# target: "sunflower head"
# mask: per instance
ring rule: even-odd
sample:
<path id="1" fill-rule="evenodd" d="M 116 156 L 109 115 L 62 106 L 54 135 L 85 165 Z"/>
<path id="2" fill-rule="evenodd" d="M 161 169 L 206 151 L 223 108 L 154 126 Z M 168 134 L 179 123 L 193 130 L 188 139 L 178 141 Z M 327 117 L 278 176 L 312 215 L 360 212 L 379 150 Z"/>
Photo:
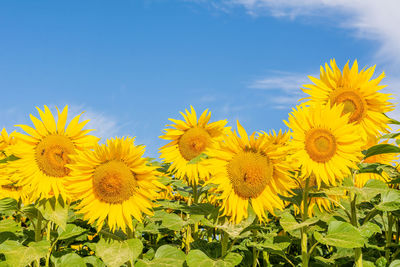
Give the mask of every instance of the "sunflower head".
<path id="1" fill-rule="evenodd" d="M 79 122 L 80 114 L 72 119 L 68 126 L 66 126 L 68 110 L 68 105 L 61 112 L 57 107 L 58 117 L 57 122 L 48 107 L 44 105 L 44 110 L 37 108 L 41 120 L 30 114 L 30 116 L 35 128 L 25 125 L 17 125 L 28 134 L 16 133 L 15 135 L 18 141 L 16 144 L 10 147 L 10 153 L 20 159 L 8 162 L 8 170 L 17 182 L 19 186 L 31 185 L 32 194 L 38 199 L 49 198 L 61 195 L 64 199 L 68 199 L 65 189 L 64 179 L 69 176 L 70 171 L 66 166 L 70 161 L 70 155 L 74 154 L 78 151 L 92 148 L 98 142 L 99 138 L 88 134 L 91 130 L 82 130 L 88 121 Z"/>
<path id="2" fill-rule="evenodd" d="M 225 126 L 227 122 L 224 120 L 209 123 L 211 113 L 206 109 L 198 119 L 194 109 L 191 105 L 191 111 L 186 110 L 186 114 L 181 112 L 184 120 L 168 119 L 174 123 L 166 126 L 172 127 L 164 130 L 164 134 L 160 138 L 171 141 L 160 149 L 161 157 L 167 162 L 171 163 L 169 171 L 173 171 L 177 178 L 187 180 L 191 184 L 197 184 L 201 180 L 208 180 L 210 176 L 210 172 L 206 165 L 208 160 L 204 159 L 193 163 L 193 159 L 203 154 L 209 149 L 217 146 L 229 129 Z"/>
<path id="3" fill-rule="evenodd" d="M 284 195 L 294 186 L 292 181 L 287 174 L 289 168 L 289 164 L 286 160 L 287 151 L 285 147 L 278 146 L 272 142 L 275 138 L 264 133 L 256 135 L 256 132 L 249 136 L 243 127 L 237 121 L 238 133 L 234 132 L 227 136 L 218 148 L 210 149 L 208 155 L 210 156 L 209 167 L 212 171 L 213 177 L 208 183 L 217 185 L 215 192 L 220 194 L 215 197 L 222 203 L 223 215 L 230 216 L 230 220 L 237 223 L 248 216 L 248 206 L 250 202 L 255 212 L 261 221 L 267 218 L 266 211 L 273 213 L 275 208 L 282 209 L 284 205 L 283 201 L 279 198 L 278 194 Z"/>
<path id="4" fill-rule="evenodd" d="M 366 139 L 370 136 L 376 136 L 381 132 L 387 132 L 389 119 L 383 113 L 393 110 L 393 104 L 389 102 L 391 95 L 378 92 L 386 86 L 379 84 L 384 77 L 384 72 L 376 78 L 371 80 L 376 66 L 359 71 L 357 61 L 354 61 L 353 65 L 350 69 L 348 61 L 342 72 L 338 67 L 335 60 L 331 60 L 329 65 L 325 63 L 325 70 L 321 65 L 320 78 L 309 77 L 314 84 L 305 85 L 303 91 L 311 96 L 307 98 L 313 103 L 321 103 L 325 105 L 329 102 L 331 105 L 340 104 L 344 104 L 343 114 L 349 114 L 349 121 L 360 125 L 364 139 Z"/>
<path id="5" fill-rule="evenodd" d="M 362 157 L 360 148 L 365 144 L 359 137 L 359 127 L 352 123 L 348 123 L 349 114 L 343 115 L 343 105 L 325 105 L 317 104 L 310 107 L 303 105 L 296 108 L 289 116 L 288 122 L 285 122 L 292 132 L 292 138 L 290 144 L 292 151 L 292 158 L 296 159 L 302 174 L 305 177 L 315 176 L 318 189 L 323 181 L 327 185 L 335 185 L 345 177 L 350 174 L 350 168 L 357 169 L 356 165 Z"/>
<path id="6" fill-rule="evenodd" d="M 101 229 L 105 220 L 112 231 L 121 228 L 124 232 L 128 226 L 132 230 L 132 217 L 141 221 L 144 213 L 152 216 L 153 201 L 160 195 L 160 188 L 166 189 L 158 180 L 156 167 L 147 164 L 147 159 L 143 158 L 144 150 L 144 146 L 134 146 L 134 138 L 117 138 L 107 140 L 106 144 L 98 145 L 93 150 L 79 151 L 71 156 L 73 163 L 67 165 L 71 171 L 70 175 L 65 179 L 70 193 L 75 200 L 80 200 L 79 205 L 77 207 L 78 212 L 84 214 L 84 218 L 92 224 L 96 221 L 97 229 Z"/>

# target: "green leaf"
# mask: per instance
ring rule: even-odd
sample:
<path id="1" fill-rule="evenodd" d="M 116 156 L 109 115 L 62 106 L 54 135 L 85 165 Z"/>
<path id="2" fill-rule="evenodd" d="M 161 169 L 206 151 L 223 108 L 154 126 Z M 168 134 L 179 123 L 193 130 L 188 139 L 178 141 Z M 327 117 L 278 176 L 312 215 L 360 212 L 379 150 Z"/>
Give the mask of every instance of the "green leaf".
<path id="1" fill-rule="evenodd" d="M 380 139 L 389 139 L 398 137 L 400 134 L 400 133 L 388 133 L 390 134 L 386 134 L 380 137 Z"/>
<path id="2" fill-rule="evenodd" d="M 376 267 L 374 263 L 370 261 L 364 260 L 362 260 L 362 266 L 365 267 Z"/>
<path id="3" fill-rule="evenodd" d="M 375 263 L 376 265 L 376 267 L 385 267 L 387 266 L 387 262 L 386 258 L 382 256 L 383 257 L 378 258 Z"/>
<path id="4" fill-rule="evenodd" d="M 18 209 L 17 206 L 17 201 L 15 199 L 11 198 L 2 198 L 4 199 L 0 199 L 0 212 L 9 211 L 14 211 Z"/>
<path id="5" fill-rule="evenodd" d="M 126 241 L 130 250 L 132 254 L 133 261 L 137 259 L 142 252 L 143 248 L 143 244 L 142 244 L 141 240 L 137 239 L 129 239 Z"/>
<path id="6" fill-rule="evenodd" d="M 397 146 L 396 146 L 389 144 L 379 144 L 369 148 L 365 153 L 365 158 L 367 158 L 375 155 L 389 153 L 400 153 L 400 148 Z"/>
<path id="7" fill-rule="evenodd" d="M 16 241 L 7 240 L 0 245 L 0 251 L 5 255 L 7 264 L 14 267 L 20 267 L 18 266 L 24 267 L 34 261 L 45 257 L 50 247 L 50 242 L 45 240 L 38 242 L 32 242 L 27 245 L 29 246 L 24 246 Z"/>
<path id="8" fill-rule="evenodd" d="M 394 260 L 394 262 L 393 260 L 389 266 L 390 267 L 399 267 L 400 265 L 400 260 Z"/>
<path id="9" fill-rule="evenodd" d="M 314 224 L 320 220 L 316 217 L 314 217 L 310 218 L 303 222 L 299 223 L 296 220 L 290 212 L 283 212 L 280 217 L 280 224 L 285 231 L 290 233 L 291 234 L 296 237 L 300 237 L 300 233 L 296 230 L 299 230 L 304 227 L 307 226 Z"/>
<path id="10" fill-rule="evenodd" d="M 234 253 L 229 253 L 226 257 L 222 259 L 214 260 L 210 258 L 204 253 L 200 250 L 191 250 L 188 254 L 186 260 L 187 265 L 190 267 L 233 267 L 237 265 L 242 261 L 242 257 L 240 254 Z"/>
<path id="11" fill-rule="evenodd" d="M 159 247 L 156 252 L 153 261 L 139 260 L 138 260 L 134 267 L 158 267 L 162 266 L 169 267 L 173 267 L 182 266 L 185 260 L 185 253 L 184 253 L 179 249 L 173 246 L 169 245 L 164 245 L 160 247 Z"/>
<path id="12" fill-rule="evenodd" d="M 53 222 L 63 229 L 64 229 L 65 231 L 67 222 L 68 216 L 68 210 L 69 208 L 67 204 L 64 204 L 61 198 L 59 198 L 56 200 L 53 196 L 53 198 L 43 201 L 37 207 L 42 214 L 44 218 Z"/>
<path id="13" fill-rule="evenodd" d="M 264 241 L 260 243 L 261 242 L 249 242 L 248 241 L 247 246 L 252 247 L 256 247 L 260 250 L 268 249 L 278 251 L 282 251 L 286 249 L 290 244 L 291 243 L 291 239 L 287 236 L 277 236 L 276 233 L 272 233 L 274 234 L 268 234 L 267 236 L 263 236 Z"/>
<path id="14" fill-rule="evenodd" d="M 19 159 L 19 158 L 13 155 L 11 155 L 5 158 L 0 160 L 0 164 L 3 163 L 5 163 L 9 161 L 14 161 L 18 159 Z"/>
<path id="15" fill-rule="evenodd" d="M 65 267 L 69 266 L 80 267 L 86 267 L 86 263 L 83 258 L 78 255 L 74 253 L 64 254 L 61 258 L 58 258 L 55 262 L 55 267 Z"/>
<path id="16" fill-rule="evenodd" d="M 15 220 L 8 218 L 10 219 L 1 220 L 0 223 L 0 233 L 7 232 L 13 232 L 11 233 L 21 232 L 22 230 L 22 229 L 19 225 L 19 224 L 15 222 Z"/>
<path id="17" fill-rule="evenodd" d="M 392 124 L 400 125 L 400 122 L 394 119 L 390 118 L 386 115 L 385 115 L 389 120 L 390 121 L 387 123 Z"/>
<path id="18" fill-rule="evenodd" d="M 83 259 L 85 263 L 89 265 L 88 267 L 91 265 L 91 266 L 96 267 L 105 267 L 105 264 L 98 258 L 94 256 L 87 256 L 89 257 L 84 257 Z"/>
<path id="19" fill-rule="evenodd" d="M 58 238 L 59 240 L 63 240 L 80 235 L 86 231 L 88 231 L 85 229 L 80 227 L 73 224 L 67 224 L 65 230 L 62 230 L 60 227 L 58 231 L 59 232 L 59 236 Z"/>
<path id="20" fill-rule="evenodd" d="M 246 228 L 250 226 L 254 221 L 256 217 L 255 213 L 251 207 L 249 207 L 248 212 L 248 217 L 240 222 L 239 224 L 235 224 L 231 223 L 228 221 L 222 224 L 214 224 L 209 226 L 214 227 L 220 229 L 227 233 L 230 237 L 235 238 L 242 237 L 250 235 L 251 234 L 246 231 L 247 230 Z"/>
<path id="21" fill-rule="evenodd" d="M 366 238 L 370 238 L 373 234 L 377 233 L 381 233 L 382 230 L 381 229 L 379 226 L 371 222 L 366 222 L 368 223 L 363 224 L 359 229 L 361 235 Z"/>
<path id="22" fill-rule="evenodd" d="M 293 195 L 289 196 L 278 195 L 282 200 L 287 201 L 294 204 L 294 205 L 299 206 L 301 205 L 303 196 L 303 191 L 300 189 L 292 189 Z"/>
<path id="23" fill-rule="evenodd" d="M 381 211 L 392 211 L 399 210 L 400 208 L 400 192 L 399 192 L 396 190 L 390 189 L 381 194 L 382 199 L 380 203 L 375 208 Z"/>
<path id="24" fill-rule="evenodd" d="M 101 258 L 106 265 L 111 267 L 113 266 L 118 267 L 130 260 L 135 260 L 141 252 L 143 248 L 141 241 L 137 239 L 135 240 L 122 241 L 111 240 L 110 242 L 106 242 L 103 238 L 97 243 L 93 243 L 89 244 L 90 248 L 95 251 L 96 255 Z"/>
<path id="25" fill-rule="evenodd" d="M 183 221 L 181 217 L 174 213 L 168 213 L 164 212 L 162 216 L 162 226 L 171 230 L 175 231 L 179 231 L 185 226 L 185 222 Z"/>
<path id="26" fill-rule="evenodd" d="M 201 154 L 190 160 L 187 164 L 196 164 L 203 160 L 203 159 L 207 159 L 208 157 L 205 153 L 201 153 Z"/>
<path id="27" fill-rule="evenodd" d="M 333 221 L 329 224 L 327 233 L 325 237 L 320 232 L 314 232 L 314 236 L 316 240 L 323 244 L 333 246 L 345 248 L 356 248 L 364 246 L 364 239 L 358 230 L 358 229 L 349 223 L 345 222 L 337 221 Z"/>

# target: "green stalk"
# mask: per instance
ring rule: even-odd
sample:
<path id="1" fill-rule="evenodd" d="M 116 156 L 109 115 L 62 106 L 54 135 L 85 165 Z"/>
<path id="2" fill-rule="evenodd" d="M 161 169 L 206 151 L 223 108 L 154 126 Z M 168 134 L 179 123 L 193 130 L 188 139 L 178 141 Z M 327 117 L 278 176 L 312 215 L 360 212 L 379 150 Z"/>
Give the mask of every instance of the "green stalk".
<path id="1" fill-rule="evenodd" d="M 186 234 L 185 247 L 185 253 L 188 254 L 190 250 L 190 246 L 191 232 L 191 225 L 187 225 L 186 230 Z M 190 195 L 188 201 L 188 206 L 191 206 L 192 202 L 192 198 Z M 190 215 L 188 212 L 187 215 L 186 219 L 189 220 L 190 216 Z"/>
<path id="2" fill-rule="evenodd" d="M 35 226 L 36 226 L 35 229 L 35 241 L 37 242 L 42 240 L 42 235 L 41 231 L 42 223 L 43 218 L 41 213 L 38 209 L 37 214 L 37 222 Z"/>
<path id="3" fill-rule="evenodd" d="M 259 251 L 255 248 L 257 247 L 253 247 L 253 260 L 252 267 L 256 267 L 258 262 L 258 255 Z"/>
<path id="4" fill-rule="evenodd" d="M 42 235 L 41 231 L 42 223 L 43 218 L 41 213 L 38 209 L 37 211 L 37 222 L 35 226 L 34 233 L 35 231 L 35 241 L 38 242 L 42 240 Z M 35 261 L 35 266 L 40 266 L 40 259 Z"/>
<path id="5" fill-rule="evenodd" d="M 301 242 L 302 262 L 302 266 L 304 267 L 308 267 L 309 263 L 309 256 L 308 249 L 307 230 L 307 226 L 305 226 L 301 228 Z M 302 220 L 303 222 L 307 220 L 308 216 L 308 203 L 309 177 L 308 179 L 307 177 L 305 186 L 303 192 L 303 205 Z M 302 209 L 299 206 L 300 210 Z"/>
<path id="6" fill-rule="evenodd" d="M 356 199 L 357 195 L 350 192 L 350 197 L 351 215 L 351 221 L 352 225 L 358 228 L 358 224 L 356 210 Z M 363 266 L 362 257 L 362 248 L 356 248 L 354 249 L 355 265 L 357 267 L 361 267 Z"/>
<path id="7" fill-rule="evenodd" d="M 392 241 L 392 231 L 394 220 L 394 219 L 391 213 L 389 212 L 387 212 L 388 222 L 388 226 L 387 230 L 385 234 L 386 239 L 385 252 L 385 257 L 388 262 L 390 261 L 390 255 L 391 253 L 390 248 Z"/>
<path id="8" fill-rule="evenodd" d="M 227 254 L 227 250 L 229 241 L 229 235 L 222 230 L 221 231 L 221 257 L 223 257 Z"/>

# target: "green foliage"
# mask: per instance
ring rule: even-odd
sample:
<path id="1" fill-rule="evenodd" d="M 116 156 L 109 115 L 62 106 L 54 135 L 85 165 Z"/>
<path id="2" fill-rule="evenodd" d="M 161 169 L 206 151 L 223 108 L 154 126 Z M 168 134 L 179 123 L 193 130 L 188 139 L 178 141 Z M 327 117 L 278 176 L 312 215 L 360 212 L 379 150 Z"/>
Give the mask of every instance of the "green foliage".
<path id="1" fill-rule="evenodd" d="M 48 241 L 32 242 L 25 246 L 17 241 L 8 240 L 0 244 L 0 252 L 5 255 L 6 262 L 9 266 L 16 267 L 24 267 L 34 261 L 44 257 L 47 253 L 50 247 L 50 243 Z"/>
<path id="2" fill-rule="evenodd" d="M 142 252 L 143 246 L 142 242 L 138 239 L 129 239 L 125 241 L 118 241 L 114 240 L 106 241 L 104 239 L 100 239 L 100 241 L 96 243 L 89 244 L 89 246 L 102 261 L 108 266 L 113 267 L 117 267 L 123 264 L 128 261 L 135 260 L 140 254 Z"/>
<path id="3" fill-rule="evenodd" d="M 318 242 L 327 245 L 345 248 L 354 248 L 363 247 L 365 240 L 361 234 L 359 230 L 349 223 L 345 222 L 337 221 L 333 221 L 329 224 L 327 233 L 325 236 L 318 232 L 314 232 L 314 236 Z"/>
<path id="4" fill-rule="evenodd" d="M 58 231 L 58 238 L 59 240 L 63 240 L 78 236 L 87 231 L 86 229 L 80 227 L 73 224 L 67 224 L 65 230 L 64 230 L 60 227 Z"/>
<path id="5" fill-rule="evenodd" d="M 69 208 L 67 204 L 63 203 L 63 200 L 60 198 L 56 199 L 53 197 L 52 199 L 46 200 L 41 201 L 37 207 L 45 219 L 49 220 L 55 223 L 63 229 L 66 229 L 66 227 L 68 216 L 68 212 Z"/>
<path id="6" fill-rule="evenodd" d="M 231 267 L 236 266 L 241 262 L 242 258 L 243 257 L 236 253 L 230 253 L 226 255 L 227 256 L 222 259 L 220 259 L 214 260 L 208 257 L 206 254 L 199 250 L 191 250 L 187 256 L 186 261 L 188 266 L 191 267 Z"/>
<path id="7" fill-rule="evenodd" d="M 160 247 L 159 247 L 156 252 L 154 257 L 151 261 L 147 260 L 138 260 L 138 262 L 134 265 L 137 267 L 150 267 L 148 266 L 157 267 L 161 266 L 170 267 L 175 267 L 182 266 L 185 261 L 185 257 L 186 255 L 179 249 L 173 246 L 169 245 L 164 245 Z"/>
<path id="8" fill-rule="evenodd" d="M 400 148 L 397 146 L 396 146 L 389 144 L 379 144 L 369 148 L 365 153 L 365 158 L 367 158 L 375 155 L 389 153 L 400 153 Z"/>

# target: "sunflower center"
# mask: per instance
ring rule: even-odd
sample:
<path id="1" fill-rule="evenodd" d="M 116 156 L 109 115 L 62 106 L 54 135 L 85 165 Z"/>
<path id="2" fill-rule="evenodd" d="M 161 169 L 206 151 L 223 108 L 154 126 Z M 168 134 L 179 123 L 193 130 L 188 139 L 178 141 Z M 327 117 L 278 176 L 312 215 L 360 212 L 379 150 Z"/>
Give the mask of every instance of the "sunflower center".
<path id="1" fill-rule="evenodd" d="M 70 170 L 64 166 L 70 162 L 69 155 L 74 153 L 74 145 L 70 139 L 66 136 L 54 135 L 50 135 L 41 140 L 41 141 L 36 147 L 35 151 L 37 163 L 39 167 L 42 172 L 49 176 L 58 177 L 63 177 L 69 174 Z"/>
<path id="2" fill-rule="evenodd" d="M 331 93 L 330 97 L 332 104 L 337 103 L 343 103 L 344 107 L 343 112 L 344 114 L 349 113 L 351 114 L 349 120 L 349 122 L 359 122 L 364 116 L 366 112 L 366 103 L 363 97 L 360 96 L 356 91 L 350 90 L 341 89 L 337 89 Z"/>
<path id="3" fill-rule="evenodd" d="M 93 191 L 97 198 L 104 202 L 113 204 L 116 203 L 121 203 L 126 200 L 127 200 L 133 195 L 135 191 L 137 186 L 137 182 L 134 175 L 128 166 L 124 163 L 118 160 L 112 160 L 101 165 L 96 168 L 93 175 Z"/>
<path id="4" fill-rule="evenodd" d="M 272 177 L 273 173 L 273 166 L 269 158 L 257 152 L 240 152 L 234 156 L 227 166 L 227 172 L 234 190 L 237 195 L 244 198 L 255 198 L 261 194 Z"/>
<path id="5" fill-rule="evenodd" d="M 321 129 L 315 128 L 308 131 L 306 135 L 305 142 L 305 148 L 310 158 L 317 162 L 326 162 L 330 160 L 334 155 L 336 151 L 336 140 L 332 133 L 325 129 Z"/>
<path id="6" fill-rule="evenodd" d="M 199 127 L 195 127 L 188 130 L 180 137 L 179 142 L 179 149 L 181 154 L 185 159 L 189 161 L 198 156 L 205 150 L 210 142 L 211 137 L 208 132 L 204 129 Z"/>

